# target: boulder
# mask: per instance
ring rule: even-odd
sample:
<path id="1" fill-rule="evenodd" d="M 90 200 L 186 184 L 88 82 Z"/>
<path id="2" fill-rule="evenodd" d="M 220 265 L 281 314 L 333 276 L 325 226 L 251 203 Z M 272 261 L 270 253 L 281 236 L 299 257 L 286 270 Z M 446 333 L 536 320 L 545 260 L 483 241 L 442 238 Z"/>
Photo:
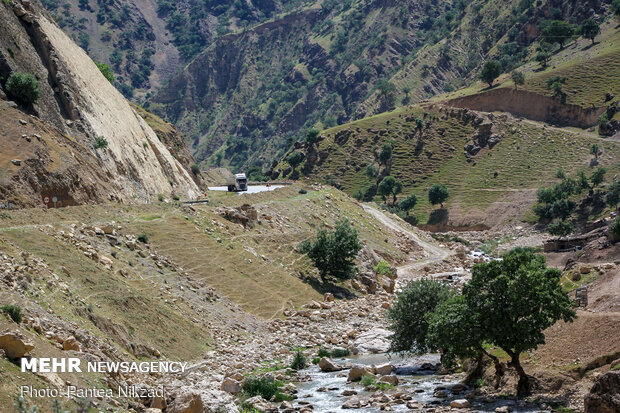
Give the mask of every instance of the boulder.
<path id="1" fill-rule="evenodd" d="M 262 413 L 272 413 L 278 412 L 278 408 L 273 405 L 267 401 L 261 396 L 257 396 L 247 399 L 245 403 L 249 405 L 254 409 Z"/>
<path id="2" fill-rule="evenodd" d="M 382 376 L 389 375 L 393 372 L 394 368 L 394 366 L 388 363 L 380 365 L 379 365 L 375 367 L 375 373 Z"/>
<path id="3" fill-rule="evenodd" d="M 67 351 L 70 350 L 79 351 L 81 350 L 79 342 L 77 341 L 75 337 L 71 336 L 70 337 L 64 340 L 62 344 L 63 348 L 63 350 Z"/>
<path id="4" fill-rule="evenodd" d="M 221 385 L 221 390 L 231 394 L 238 394 L 241 389 L 241 383 L 238 381 L 229 377 L 224 379 Z"/>
<path id="5" fill-rule="evenodd" d="M 167 409 L 166 412 L 169 413 L 202 413 L 205 411 L 205 407 L 201 397 L 198 393 L 189 392 L 187 393 L 183 393 L 177 396 Z"/>
<path id="6" fill-rule="evenodd" d="M 333 302 L 334 300 L 334 295 L 331 293 L 325 293 L 324 297 L 324 301 L 327 302 Z"/>
<path id="7" fill-rule="evenodd" d="M 468 400 L 464 399 L 458 399 L 450 402 L 450 407 L 457 408 L 468 408 L 470 407 L 470 403 Z"/>
<path id="8" fill-rule="evenodd" d="M 620 371 L 612 371 L 600 376 L 590 391 L 585 397 L 584 406 L 584 413 L 611 413 L 620 412 Z"/>
<path id="9" fill-rule="evenodd" d="M 329 358 L 325 357 L 322 357 L 319 362 L 319 368 L 324 372 L 333 372 L 342 370 L 343 368 L 335 363 Z"/>
<path id="10" fill-rule="evenodd" d="M 372 370 L 367 366 L 353 366 L 349 371 L 348 377 L 348 381 L 351 382 L 360 380 L 364 375 L 369 374 L 373 374 Z"/>
<path id="11" fill-rule="evenodd" d="M 391 385 L 396 386 L 399 384 L 399 380 L 397 376 L 393 375 L 383 375 L 379 380 L 380 382 L 387 383 Z"/>
<path id="12" fill-rule="evenodd" d="M 26 341 L 16 333 L 9 332 L 5 332 L 0 335 L 0 347 L 4 352 L 7 358 L 12 359 L 17 359 L 22 357 L 32 350 L 34 349 L 34 345 Z"/>
<path id="13" fill-rule="evenodd" d="M 503 406 L 501 407 L 497 407 L 495 410 L 496 413 L 510 413 L 511 409 L 510 406 Z"/>

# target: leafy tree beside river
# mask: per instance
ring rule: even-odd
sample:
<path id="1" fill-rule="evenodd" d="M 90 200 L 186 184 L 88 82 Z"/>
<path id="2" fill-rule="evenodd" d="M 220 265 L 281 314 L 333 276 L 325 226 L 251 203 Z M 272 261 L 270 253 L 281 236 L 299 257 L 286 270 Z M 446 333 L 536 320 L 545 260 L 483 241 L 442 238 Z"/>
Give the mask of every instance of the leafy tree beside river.
<path id="1" fill-rule="evenodd" d="M 559 320 L 573 321 L 577 314 L 572 310 L 573 302 L 562 289 L 559 283 L 562 274 L 560 270 L 547 267 L 543 256 L 530 249 L 518 248 L 505 255 L 502 260 L 478 264 L 472 269 L 472 279 L 464 286 L 462 295 L 448 292 L 438 282 L 423 280 L 414 282 L 401 293 L 389 315 L 394 333 L 391 338 L 393 350 L 418 352 L 441 351 L 443 363 L 450 365 L 458 358 L 481 358 L 485 355 L 494 360 L 499 375 L 503 374 L 497 358 L 486 351 L 489 345 L 501 348 L 510 358 L 508 365 L 516 370 L 518 376 L 517 393 L 521 397 L 530 393 L 530 378 L 525 372 L 520 361 L 520 355 L 545 343 L 543 331 Z"/>

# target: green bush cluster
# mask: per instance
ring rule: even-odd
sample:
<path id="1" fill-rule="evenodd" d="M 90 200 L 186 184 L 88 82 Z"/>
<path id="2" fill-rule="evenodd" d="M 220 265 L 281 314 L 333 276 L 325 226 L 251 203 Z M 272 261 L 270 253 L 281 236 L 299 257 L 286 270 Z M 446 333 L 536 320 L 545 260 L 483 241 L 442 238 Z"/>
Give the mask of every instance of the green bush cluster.
<path id="1" fill-rule="evenodd" d="M 359 239 L 357 230 L 352 226 L 348 220 L 342 220 L 336 223 L 335 230 L 330 232 L 324 229 L 319 230 L 315 239 L 303 241 L 300 247 L 301 251 L 307 254 L 319 271 L 322 278 L 332 277 L 338 280 L 348 279 L 355 275 L 356 271 L 354 260 L 358 252 L 362 249 L 363 245 Z"/>
<path id="2" fill-rule="evenodd" d="M 16 305 L 2 305 L 4 306 L 0 306 L 0 311 L 1 311 L 7 314 L 14 322 L 18 323 L 18 324 L 22 322 L 22 314 L 21 307 L 20 307 Z"/>
<path id="3" fill-rule="evenodd" d="M 6 82 L 5 87 L 9 95 L 19 103 L 23 105 L 27 105 L 34 104 L 39 98 L 41 94 L 41 90 L 39 82 L 32 74 L 17 72 L 12 72 Z"/>

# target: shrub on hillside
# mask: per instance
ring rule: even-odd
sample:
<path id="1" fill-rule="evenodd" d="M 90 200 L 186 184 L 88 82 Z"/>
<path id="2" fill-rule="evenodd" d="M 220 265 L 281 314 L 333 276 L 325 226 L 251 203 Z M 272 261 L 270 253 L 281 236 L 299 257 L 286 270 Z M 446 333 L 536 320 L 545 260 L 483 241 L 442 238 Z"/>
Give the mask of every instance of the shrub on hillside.
<path id="1" fill-rule="evenodd" d="M 566 236 L 570 234 L 575 230 L 572 223 L 563 219 L 558 219 L 550 224 L 547 228 L 547 231 L 551 234 L 557 236 Z"/>
<path id="2" fill-rule="evenodd" d="M 319 230 L 315 239 L 305 241 L 301 244 L 300 248 L 302 252 L 307 254 L 319 271 L 322 278 L 333 277 L 340 280 L 348 279 L 355 275 L 356 271 L 354 260 L 358 252 L 362 249 L 363 245 L 359 240 L 357 230 L 352 226 L 348 220 L 343 220 L 338 222 L 334 231 L 330 232 L 324 229 Z"/>
<path id="3" fill-rule="evenodd" d="M 95 140 L 94 146 L 96 149 L 100 149 L 105 148 L 108 146 L 108 142 L 106 138 L 103 136 L 98 136 Z"/>
<path id="4" fill-rule="evenodd" d="M 194 175 L 198 175 L 200 172 L 200 167 L 196 164 L 192 164 L 191 166 L 191 170 Z"/>
<path id="5" fill-rule="evenodd" d="M 146 244 L 148 243 L 149 239 L 147 234 L 143 233 L 139 235 L 137 239 L 138 239 L 138 241 L 143 243 Z"/>
<path id="6" fill-rule="evenodd" d="M 12 72 L 5 85 L 6 89 L 10 96 L 23 105 L 27 105 L 35 103 L 41 95 L 40 85 L 38 81 L 33 75 L 19 72 Z"/>
<path id="7" fill-rule="evenodd" d="M 15 305 L 4 305 L 0 307 L 0 311 L 4 312 L 5 313 L 15 322 L 19 324 L 22 320 L 22 314 L 21 309 L 19 306 Z"/>
<path id="8" fill-rule="evenodd" d="M 443 203 L 449 196 L 449 191 L 445 185 L 434 184 L 429 190 L 428 196 L 429 202 L 433 205 L 440 204 L 440 207 L 443 208 Z"/>
<path id="9" fill-rule="evenodd" d="M 264 399 L 269 400 L 278 393 L 278 382 L 261 377 L 250 377 L 245 380 L 242 386 L 242 391 L 249 397 L 253 397 L 259 395 L 263 397 Z"/>
<path id="10" fill-rule="evenodd" d="M 307 358 L 306 357 L 301 350 L 298 350 L 295 354 L 295 355 L 290 367 L 295 370 L 302 370 L 306 368 L 308 364 L 307 362 Z"/>

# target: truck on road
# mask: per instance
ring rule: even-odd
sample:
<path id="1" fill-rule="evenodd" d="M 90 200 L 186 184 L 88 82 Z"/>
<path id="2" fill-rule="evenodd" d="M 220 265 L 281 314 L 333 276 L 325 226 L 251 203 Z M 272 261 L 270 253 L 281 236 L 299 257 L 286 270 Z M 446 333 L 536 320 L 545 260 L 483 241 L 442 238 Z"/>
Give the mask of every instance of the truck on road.
<path id="1" fill-rule="evenodd" d="M 227 184 L 228 190 L 230 192 L 240 192 L 249 190 L 247 186 L 248 182 L 247 178 L 245 174 L 241 173 L 242 174 L 236 174 L 233 179 L 232 177 Z"/>

